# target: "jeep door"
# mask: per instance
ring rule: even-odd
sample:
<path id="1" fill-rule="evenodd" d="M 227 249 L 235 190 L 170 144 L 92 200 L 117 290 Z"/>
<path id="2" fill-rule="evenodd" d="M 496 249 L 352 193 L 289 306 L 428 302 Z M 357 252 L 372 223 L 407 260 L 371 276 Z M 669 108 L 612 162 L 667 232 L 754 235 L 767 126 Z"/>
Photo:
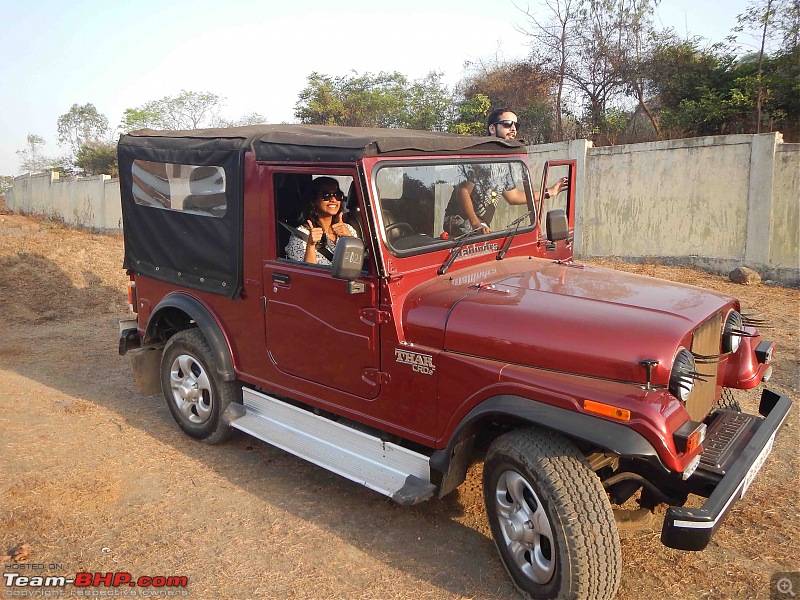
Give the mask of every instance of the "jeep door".
<path id="1" fill-rule="evenodd" d="M 289 228 L 305 223 L 302 214 L 307 202 L 307 189 L 313 178 L 324 175 L 335 177 L 346 196 L 342 204 L 357 216 L 358 193 L 356 187 L 358 179 L 355 170 L 310 168 L 269 168 L 269 176 L 261 180 L 271 180 L 272 200 L 266 208 L 263 260 L 263 280 L 265 295 L 265 333 L 269 358 L 277 371 L 272 377 L 293 389 L 299 389 L 297 379 L 310 383 L 312 392 L 325 400 L 327 390 L 332 389 L 366 399 L 376 398 L 380 392 L 379 377 L 379 330 L 375 316 L 379 301 L 379 287 L 375 269 L 369 264 L 355 286 L 332 277 L 329 266 L 314 265 L 287 259 L 285 249 L 293 234 Z"/>
<path id="2" fill-rule="evenodd" d="M 576 178 L 576 162 L 573 158 L 569 160 L 554 160 L 546 161 L 544 165 L 540 190 L 551 188 L 560 178 L 567 178 L 567 191 L 554 196 L 545 197 L 544 194 L 540 195 L 537 208 L 543 245 L 542 257 L 554 260 L 567 260 L 572 258 L 574 250 L 573 246 L 574 238 Z M 567 218 L 568 228 L 567 238 L 554 240 L 546 225 L 548 212 L 555 209 L 563 210 Z"/>

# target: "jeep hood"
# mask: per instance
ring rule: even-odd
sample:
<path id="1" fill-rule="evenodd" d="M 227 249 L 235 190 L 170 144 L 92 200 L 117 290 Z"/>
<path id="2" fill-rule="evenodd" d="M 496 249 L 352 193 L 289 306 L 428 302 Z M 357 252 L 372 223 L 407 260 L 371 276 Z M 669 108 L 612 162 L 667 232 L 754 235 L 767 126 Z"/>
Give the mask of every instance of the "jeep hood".
<path id="1" fill-rule="evenodd" d="M 430 336 L 438 329 L 443 350 L 545 369 L 644 384 L 647 376 L 639 361 L 652 359 L 660 362 L 653 372 L 652 383 L 666 385 L 676 349 L 691 342 L 691 333 L 695 327 L 733 302 L 732 298 L 694 287 L 608 269 L 576 264 L 560 264 L 538 259 L 506 259 L 492 268 L 459 271 L 448 279 L 441 278 L 421 288 L 407 300 L 405 320 L 409 340 L 439 346 Z"/>

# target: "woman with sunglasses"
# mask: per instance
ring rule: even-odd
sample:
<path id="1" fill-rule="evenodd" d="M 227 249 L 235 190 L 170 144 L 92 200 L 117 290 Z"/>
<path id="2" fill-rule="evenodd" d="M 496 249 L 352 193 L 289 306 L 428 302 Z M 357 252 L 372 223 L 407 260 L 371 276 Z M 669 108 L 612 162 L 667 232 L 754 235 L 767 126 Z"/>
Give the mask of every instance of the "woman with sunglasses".
<path id="1" fill-rule="evenodd" d="M 330 177 L 318 177 L 312 181 L 309 193 L 309 203 L 304 213 L 305 224 L 296 228 L 306 239 L 293 235 L 286 247 L 286 258 L 313 264 L 330 265 L 337 240 L 341 237 L 356 237 L 356 231 L 348 224 L 343 222 L 342 217 L 344 195 L 339 188 L 338 181 Z"/>

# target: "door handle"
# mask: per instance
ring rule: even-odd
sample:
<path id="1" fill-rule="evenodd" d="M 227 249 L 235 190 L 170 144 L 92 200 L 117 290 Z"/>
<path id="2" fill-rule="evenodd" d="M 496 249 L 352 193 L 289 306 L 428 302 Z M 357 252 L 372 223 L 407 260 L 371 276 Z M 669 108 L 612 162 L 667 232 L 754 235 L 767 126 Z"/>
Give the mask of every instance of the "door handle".
<path id="1" fill-rule="evenodd" d="M 272 279 L 273 283 L 278 283 L 286 285 L 289 285 L 291 279 L 289 275 L 281 273 L 272 273 Z"/>

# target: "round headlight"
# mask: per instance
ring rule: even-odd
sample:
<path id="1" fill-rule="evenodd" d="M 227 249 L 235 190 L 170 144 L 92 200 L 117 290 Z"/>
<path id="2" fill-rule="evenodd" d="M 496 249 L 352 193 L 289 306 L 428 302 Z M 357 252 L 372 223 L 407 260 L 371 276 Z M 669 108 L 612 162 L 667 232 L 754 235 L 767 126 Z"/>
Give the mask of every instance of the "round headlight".
<path id="1" fill-rule="evenodd" d="M 742 315 L 736 311 L 731 311 L 728 315 L 725 321 L 722 339 L 722 349 L 723 353 L 733 353 L 737 352 L 741 344 L 741 335 L 744 325 Z"/>
<path id="2" fill-rule="evenodd" d="M 695 363 L 693 355 L 687 349 L 680 349 L 676 355 L 670 375 L 669 384 L 669 389 L 671 393 L 682 401 L 686 402 L 693 389 L 695 382 Z"/>

